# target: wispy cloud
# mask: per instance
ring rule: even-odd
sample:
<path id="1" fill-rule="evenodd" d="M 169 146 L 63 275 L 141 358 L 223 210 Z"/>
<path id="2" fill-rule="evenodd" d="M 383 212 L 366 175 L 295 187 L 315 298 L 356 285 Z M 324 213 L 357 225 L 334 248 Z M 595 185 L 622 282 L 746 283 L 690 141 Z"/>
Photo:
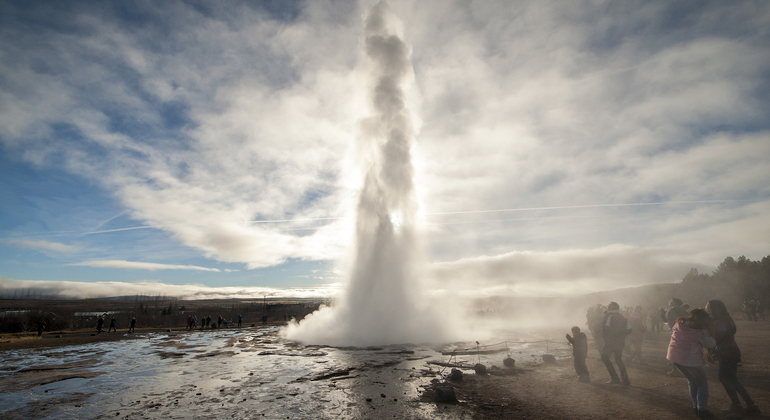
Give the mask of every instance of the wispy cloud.
<path id="1" fill-rule="evenodd" d="M 121 260 L 101 260 L 99 261 L 86 261 L 78 263 L 66 264 L 70 266 L 83 266 L 99 268 L 114 268 L 137 269 L 153 271 L 158 270 L 194 270 L 201 271 L 220 272 L 221 270 L 215 268 L 211 268 L 189 265 L 178 265 L 143 262 L 137 262 Z"/>
<path id="2" fill-rule="evenodd" d="M 72 253 L 77 252 L 82 249 L 78 246 L 62 244 L 63 243 L 52 242 L 41 240 L 13 239 L 0 239 L 1 242 L 11 246 L 30 249 L 34 249 L 58 252 L 59 253 Z"/>

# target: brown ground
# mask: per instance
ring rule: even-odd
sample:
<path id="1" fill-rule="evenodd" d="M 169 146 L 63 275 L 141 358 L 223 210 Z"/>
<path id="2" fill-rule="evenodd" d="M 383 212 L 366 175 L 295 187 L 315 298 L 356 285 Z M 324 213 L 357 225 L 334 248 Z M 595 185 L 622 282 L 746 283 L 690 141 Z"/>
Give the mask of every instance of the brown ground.
<path id="1" fill-rule="evenodd" d="M 433 386 L 453 386 L 460 402 L 456 404 L 438 404 L 429 418 L 514 419 L 520 418 L 543 419 L 668 419 L 694 418 L 685 379 L 680 375 L 668 376 L 669 367 L 664 357 L 668 342 L 668 333 L 647 334 L 644 351 L 645 365 L 627 364 L 631 383 L 630 387 L 604 384 L 610 378 L 595 349 L 589 349 L 588 367 L 591 373 L 591 384 L 577 383 L 571 358 L 560 358 L 555 364 L 535 363 L 517 363 L 518 374 L 505 376 L 487 375 L 481 376 L 466 372 L 461 382 L 442 382 L 434 379 Z M 770 412 L 770 322 L 737 321 L 738 331 L 736 338 L 743 353 L 743 362 L 739 370 L 739 378 L 763 411 Z M 12 339 L 9 335 L 0 336 L 0 350 L 84 344 L 96 341 L 130 339 L 137 336 L 125 334 L 124 330 L 118 334 L 64 333 L 44 334 L 43 338 Z M 716 366 L 709 366 L 710 407 L 717 418 L 723 418 L 719 409 L 729 406 L 729 399 L 716 377 Z M 433 389 L 429 386 L 422 395 L 421 405 L 433 405 Z M 70 370 L 69 375 L 86 373 Z M 413 418 L 424 418 L 419 413 Z"/>
<path id="2" fill-rule="evenodd" d="M 632 386 L 606 385 L 609 375 L 596 350 L 590 348 L 587 363 L 591 376 L 591 383 L 577 383 L 571 358 L 558 360 L 555 364 L 540 364 L 520 367 L 520 374 L 512 376 L 481 376 L 466 374 L 461 382 L 443 383 L 436 386 L 453 386 L 460 400 L 459 406 L 472 411 L 474 419 L 499 419 L 520 418 L 543 419 L 666 419 L 694 418 L 686 380 L 680 374 L 668 376 L 669 367 L 665 359 L 668 342 L 668 333 L 647 334 L 643 350 L 646 365 L 641 366 L 637 363 L 626 364 Z M 765 414 L 770 412 L 770 322 L 737 321 L 738 331 L 736 339 L 743 353 L 743 362 L 739 369 L 738 378 Z M 718 381 L 716 365 L 707 368 L 710 395 L 709 406 L 716 418 L 722 418 L 721 409 L 730 406 L 729 398 Z M 434 394 L 428 389 L 422 400 L 432 400 Z M 752 418 L 769 418 L 763 415 Z"/>

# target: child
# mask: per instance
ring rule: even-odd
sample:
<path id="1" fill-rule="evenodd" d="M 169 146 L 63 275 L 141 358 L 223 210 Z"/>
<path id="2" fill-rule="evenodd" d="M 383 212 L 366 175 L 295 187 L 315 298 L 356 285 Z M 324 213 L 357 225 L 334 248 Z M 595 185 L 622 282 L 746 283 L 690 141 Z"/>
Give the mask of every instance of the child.
<path id="1" fill-rule="evenodd" d="M 587 336 L 581 332 L 579 327 L 575 326 L 571 329 L 573 335 L 572 337 L 568 334 L 565 335 L 569 342 L 573 347 L 574 365 L 578 377 L 577 381 L 585 383 L 590 382 L 590 376 L 585 361 L 588 349 Z"/>

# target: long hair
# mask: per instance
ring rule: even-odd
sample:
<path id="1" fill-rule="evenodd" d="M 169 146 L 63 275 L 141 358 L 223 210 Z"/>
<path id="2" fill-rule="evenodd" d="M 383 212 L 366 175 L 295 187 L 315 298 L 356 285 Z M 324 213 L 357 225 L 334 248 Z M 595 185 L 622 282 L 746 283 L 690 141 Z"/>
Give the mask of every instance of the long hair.
<path id="1" fill-rule="evenodd" d="M 734 324 L 734 322 L 729 313 L 724 303 L 720 300 L 709 300 L 707 304 L 711 310 L 714 320 L 719 321 L 728 321 Z"/>
<path id="2" fill-rule="evenodd" d="M 688 316 L 684 317 L 680 317 L 677 321 L 678 322 L 688 321 L 688 327 L 695 329 L 705 329 L 711 331 L 713 328 L 713 320 L 704 309 L 695 309 L 690 312 Z"/>

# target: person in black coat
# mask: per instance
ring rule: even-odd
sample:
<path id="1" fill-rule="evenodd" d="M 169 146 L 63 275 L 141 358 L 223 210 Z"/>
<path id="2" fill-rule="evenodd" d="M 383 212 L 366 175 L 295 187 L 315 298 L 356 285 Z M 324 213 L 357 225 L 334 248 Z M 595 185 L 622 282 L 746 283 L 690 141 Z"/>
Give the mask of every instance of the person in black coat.
<path id="1" fill-rule="evenodd" d="M 569 343 L 573 347 L 574 367 L 578 377 L 578 382 L 583 382 L 585 383 L 590 382 L 590 375 L 585 362 L 588 350 L 587 334 L 581 332 L 579 327 L 575 326 L 571 330 L 573 335 L 571 337 L 568 333 L 566 337 Z"/>
<path id="2" fill-rule="evenodd" d="M 714 318 L 714 334 L 716 342 L 716 346 L 714 355 L 718 362 L 718 377 L 729 397 L 732 403 L 730 407 L 721 411 L 725 414 L 760 414 L 759 408 L 749 395 L 744 386 L 737 381 L 737 367 L 741 360 L 741 352 L 734 338 L 737 329 L 723 302 L 719 300 L 710 300 L 704 309 Z M 744 410 L 739 399 L 739 394 L 748 407 Z"/>

